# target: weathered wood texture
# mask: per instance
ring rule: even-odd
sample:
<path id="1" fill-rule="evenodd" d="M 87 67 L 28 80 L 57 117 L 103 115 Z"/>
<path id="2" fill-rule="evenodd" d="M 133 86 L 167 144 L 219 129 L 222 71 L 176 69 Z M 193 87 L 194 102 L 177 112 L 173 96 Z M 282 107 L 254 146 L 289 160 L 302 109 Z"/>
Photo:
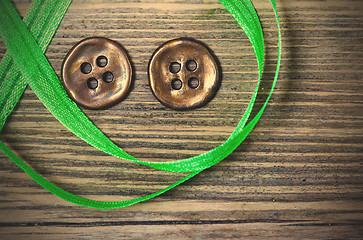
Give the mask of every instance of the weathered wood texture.
<path id="1" fill-rule="evenodd" d="M 277 88 L 261 121 L 245 142 L 227 159 L 173 190 L 153 200 L 118 210 L 94 210 L 70 204 L 50 194 L 35 183 L 1 153 L 0 166 L 0 239 L 215 239 L 233 238 L 270 239 L 359 239 L 363 237 L 362 125 L 363 5 L 361 1 L 304 1 L 280 0 L 278 4 L 283 33 L 283 52 L 281 72 Z M 208 150 L 222 143 L 234 129 L 246 106 L 257 81 L 257 67 L 252 48 L 232 17 L 217 0 L 190 1 L 168 0 L 115 1 L 101 0 L 74 0 L 46 54 L 55 71 L 59 74 L 63 58 L 74 44 L 85 37 L 104 36 L 120 42 L 128 51 L 135 68 L 136 77 L 135 86 L 127 99 L 109 110 L 85 112 L 95 124 L 122 148 L 141 159 L 166 161 L 188 157 Z M 154 192 L 181 178 L 183 174 L 164 173 L 107 156 L 84 143 L 69 132 L 47 111 L 31 90 L 27 89 L 16 109 L 9 119 L 1 137 L 14 151 L 44 176 L 65 189 L 77 194 L 99 200 L 120 200 L 133 198 Z M 209 45 L 221 62 L 223 73 L 223 83 L 215 99 L 204 108 L 186 112 L 177 112 L 164 107 L 152 96 L 147 78 L 147 65 L 154 50 L 165 41 L 182 36 L 197 38 Z M 267 64 L 264 84 L 265 92 L 271 83 L 271 73 L 276 60 L 276 29 L 273 13 L 269 1 L 255 1 L 264 28 L 267 50 Z M 23 16 L 30 1 L 16 0 L 16 7 Z M 1 41 L 1 57 L 7 50 Z M 261 92 L 259 103 L 267 96 Z"/>

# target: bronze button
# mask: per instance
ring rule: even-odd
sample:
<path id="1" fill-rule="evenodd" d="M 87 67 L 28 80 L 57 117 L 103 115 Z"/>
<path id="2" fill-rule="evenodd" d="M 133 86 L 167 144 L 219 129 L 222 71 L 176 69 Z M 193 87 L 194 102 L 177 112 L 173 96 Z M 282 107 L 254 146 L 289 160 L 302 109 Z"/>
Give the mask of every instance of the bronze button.
<path id="1" fill-rule="evenodd" d="M 129 58 L 126 52 L 121 45 L 111 40 L 104 38 L 95 37 L 82 40 L 71 49 L 64 60 L 62 68 L 62 76 L 64 85 L 70 96 L 74 101 L 83 106 L 90 109 L 103 109 L 111 106 L 121 101 L 128 93 L 130 89 L 132 80 L 132 70 Z"/>
<path id="2" fill-rule="evenodd" d="M 219 68 L 216 60 L 213 56 L 208 48 L 203 44 L 193 39 L 179 38 L 168 42 L 164 44 L 155 51 L 149 65 L 149 80 L 152 91 L 156 98 L 164 105 L 173 109 L 180 110 L 187 110 L 203 106 L 211 100 L 218 89 L 220 82 Z"/>

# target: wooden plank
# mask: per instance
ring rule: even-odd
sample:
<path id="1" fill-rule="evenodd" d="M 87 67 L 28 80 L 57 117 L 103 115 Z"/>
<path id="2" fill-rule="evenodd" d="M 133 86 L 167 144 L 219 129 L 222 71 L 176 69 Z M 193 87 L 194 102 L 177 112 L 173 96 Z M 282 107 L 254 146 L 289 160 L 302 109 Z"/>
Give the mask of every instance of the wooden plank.
<path id="1" fill-rule="evenodd" d="M 173 190 L 155 199 L 120 210 L 95 210 L 69 204 L 43 190 L 2 154 L 0 164 L 0 239 L 161 239 L 220 239 L 224 238 L 279 239 L 291 238 L 304 239 L 362 239 L 363 206 L 362 161 L 363 146 L 362 79 L 363 7 L 360 1 L 301 1 L 285 0 L 277 2 L 283 30 L 283 52 L 280 78 L 270 104 L 257 127 L 240 147 L 227 159 Z M 94 0 L 74 0 L 45 55 L 59 75 L 63 58 L 74 44 L 86 37 L 103 36 L 120 42 L 129 52 L 135 69 L 135 86 L 126 100 L 108 110 L 98 111 L 83 110 L 87 115 L 111 140 L 131 154 L 144 160 L 167 161 L 193 156 L 213 148 L 224 142 L 237 124 L 246 107 L 257 82 L 257 64 L 250 44 L 232 17 L 217 0 L 191 1 L 164 0 L 116 1 Z M 90 147 L 65 129 L 45 108 L 31 90 L 27 89 L 1 134 L 1 139 L 41 174 L 64 189 L 88 198 L 100 200 L 124 200 L 146 195 L 163 188 L 185 175 L 158 171 L 110 157 Z M 150 57 L 157 47 L 164 42 L 177 37 L 193 37 L 206 43 L 219 59 L 223 72 L 223 83 L 216 97 L 205 107 L 193 111 L 177 112 L 163 106 L 153 97 L 148 83 L 147 68 Z M 276 29 L 273 12 L 268 1 L 254 1 L 264 28 L 267 58 L 262 90 L 258 99 L 259 107 L 266 97 L 276 61 Z M 27 0 L 15 0 L 19 14 L 24 15 L 29 5 Z M 0 41 L 0 58 L 5 54 L 6 47 Z"/>

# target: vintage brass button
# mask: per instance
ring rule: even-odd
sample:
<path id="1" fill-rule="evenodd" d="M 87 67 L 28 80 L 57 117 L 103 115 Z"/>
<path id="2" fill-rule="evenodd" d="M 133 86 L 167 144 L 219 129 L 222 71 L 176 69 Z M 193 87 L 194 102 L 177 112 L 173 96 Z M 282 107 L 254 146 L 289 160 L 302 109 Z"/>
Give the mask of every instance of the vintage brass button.
<path id="1" fill-rule="evenodd" d="M 62 68 L 62 76 L 65 88 L 73 100 L 84 107 L 92 109 L 103 109 L 111 106 L 123 100 L 128 93 L 130 89 L 132 81 L 132 67 L 128 55 L 121 45 L 111 40 L 104 38 L 95 37 L 83 40 L 75 45 L 69 52 L 64 60 Z"/>
<path id="2" fill-rule="evenodd" d="M 185 110 L 192 109 L 203 106 L 212 99 L 219 87 L 220 83 L 219 65 L 209 49 L 203 44 L 193 39 L 181 38 L 167 42 L 157 49 L 153 55 L 149 65 L 149 80 L 152 91 L 156 98 L 164 105 L 173 109 L 180 110 Z"/>

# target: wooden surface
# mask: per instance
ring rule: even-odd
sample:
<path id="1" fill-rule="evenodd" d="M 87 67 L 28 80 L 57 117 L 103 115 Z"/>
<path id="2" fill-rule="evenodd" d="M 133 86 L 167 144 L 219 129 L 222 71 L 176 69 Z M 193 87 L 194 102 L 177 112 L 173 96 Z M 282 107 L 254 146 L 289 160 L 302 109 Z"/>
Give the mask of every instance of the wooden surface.
<path id="1" fill-rule="evenodd" d="M 363 128 L 362 121 L 363 71 L 363 1 L 298 1 L 282 0 L 277 3 L 281 19 L 283 35 L 283 54 L 280 78 L 270 103 L 258 125 L 243 144 L 227 159 L 171 191 L 152 200 L 119 210 L 96 210 L 74 205 L 57 198 L 38 186 L 5 156 L 0 153 L 0 239 L 242 239 L 363 239 L 363 187 L 362 182 Z M 135 86 L 127 99 L 109 110 L 101 111 L 84 111 L 94 123 L 118 145 L 136 157 L 146 160 L 168 161 L 187 157 L 204 152 L 223 143 L 233 130 L 246 107 L 257 81 L 257 66 L 253 52 L 247 39 L 231 16 L 217 0 L 189 1 L 167 0 L 116 1 L 100 0 L 74 0 L 46 54 L 58 75 L 63 58 L 74 44 L 85 37 L 104 36 L 120 42 L 129 52 L 136 72 Z M 20 102 L 1 133 L 1 139 L 41 174 L 68 191 L 96 200 L 124 200 L 146 195 L 163 188 L 181 178 L 183 174 L 164 173 L 108 156 L 87 145 L 64 128 L 44 107 L 31 90 L 27 89 Z M 217 95 L 206 107 L 186 112 L 176 112 L 161 105 L 152 95 L 147 78 L 147 65 L 154 50 L 165 41 L 179 37 L 192 37 L 207 43 L 222 64 L 223 82 Z M 267 64 L 261 93 L 258 102 L 262 102 L 271 83 L 272 70 L 276 61 L 276 30 L 273 13 L 269 1 L 254 1 L 263 25 L 266 40 Z M 17 9 L 23 16 L 29 5 L 28 0 L 15 0 Z M 0 42 L 1 57 L 6 51 L 4 44 Z"/>

